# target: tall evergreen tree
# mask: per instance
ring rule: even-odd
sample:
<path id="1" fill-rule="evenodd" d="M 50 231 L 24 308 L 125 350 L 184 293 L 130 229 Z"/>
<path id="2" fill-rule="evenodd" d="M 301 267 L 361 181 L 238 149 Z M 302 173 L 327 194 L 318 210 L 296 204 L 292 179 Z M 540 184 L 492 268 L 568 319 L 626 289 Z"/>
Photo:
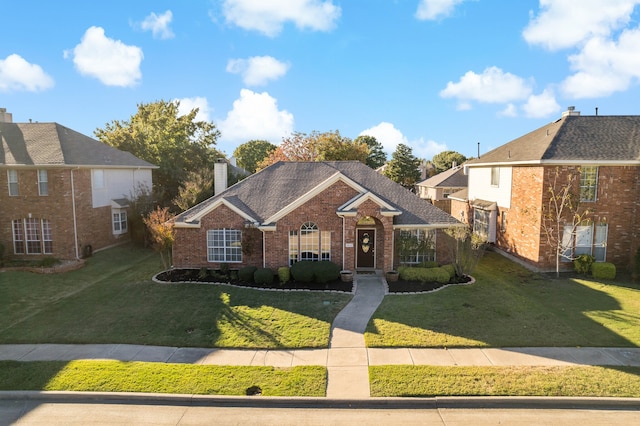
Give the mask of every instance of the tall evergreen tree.
<path id="1" fill-rule="evenodd" d="M 382 145 L 375 137 L 367 135 L 363 135 L 358 137 L 353 141 L 356 142 L 365 143 L 369 149 L 369 154 L 367 158 L 366 163 L 370 168 L 376 169 L 384 165 L 387 160 L 387 156 L 383 149 Z"/>
<path id="2" fill-rule="evenodd" d="M 404 144 L 399 144 L 392 155 L 392 157 L 383 173 L 383 174 L 404 187 L 410 190 L 414 190 L 415 185 L 421 176 L 419 169 L 420 160 L 414 156 L 410 147 Z"/>

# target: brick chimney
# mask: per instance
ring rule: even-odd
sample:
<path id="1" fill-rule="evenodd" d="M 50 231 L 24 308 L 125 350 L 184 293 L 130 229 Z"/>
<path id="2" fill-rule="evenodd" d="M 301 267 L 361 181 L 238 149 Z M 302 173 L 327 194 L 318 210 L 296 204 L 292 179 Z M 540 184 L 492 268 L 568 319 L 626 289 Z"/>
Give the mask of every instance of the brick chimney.
<path id="1" fill-rule="evenodd" d="M 0 108 L 0 122 L 5 123 L 12 123 L 12 114 L 7 112 L 6 109 L 7 108 Z"/>
<path id="2" fill-rule="evenodd" d="M 220 158 L 215 160 L 214 167 L 214 196 L 222 192 L 227 189 L 227 171 L 228 165 L 226 159 Z"/>

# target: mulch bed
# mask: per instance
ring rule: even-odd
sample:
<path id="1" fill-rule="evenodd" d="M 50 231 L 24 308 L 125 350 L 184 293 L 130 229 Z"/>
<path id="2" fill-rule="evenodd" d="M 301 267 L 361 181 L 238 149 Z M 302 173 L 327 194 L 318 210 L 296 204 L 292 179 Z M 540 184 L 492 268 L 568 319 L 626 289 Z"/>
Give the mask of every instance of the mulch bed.
<path id="1" fill-rule="evenodd" d="M 322 284 L 318 283 L 307 283 L 292 281 L 282 284 L 276 278 L 272 284 L 268 286 L 254 283 L 249 283 L 229 278 L 223 279 L 219 276 L 207 275 L 206 277 L 202 277 L 199 269 L 173 269 L 161 273 L 156 276 L 157 280 L 169 283 L 189 282 L 208 283 L 225 283 L 242 287 L 266 289 L 291 290 L 329 291 L 346 292 L 352 292 L 353 288 L 353 283 L 338 280 Z M 451 284 L 463 284 L 471 281 L 471 277 L 464 277 L 456 283 L 443 284 L 434 282 L 406 281 L 400 280 L 388 283 L 390 293 L 416 293 L 433 291 Z"/>

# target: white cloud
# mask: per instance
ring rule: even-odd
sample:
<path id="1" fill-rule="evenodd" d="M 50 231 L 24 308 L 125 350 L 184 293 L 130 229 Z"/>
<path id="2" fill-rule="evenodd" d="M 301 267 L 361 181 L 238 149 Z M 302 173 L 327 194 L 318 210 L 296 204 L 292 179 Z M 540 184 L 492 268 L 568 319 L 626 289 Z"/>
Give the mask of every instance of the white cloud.
<path id="1" fill-rule="evenodd" d="M 576 98 L 590 98 L 606 96 L 618 91 L 623 91 L 629 88 L 633 81 L 640 79 L 640 55 L 638 55 L 638 46 L 640 46 L 640 28 L 623 31 L 617 41 L 600 38 L 593 38 L 588 41 L 580 53 L 569 57 L 570 64 L 575 73 L 567 78 L 562 84 L 563 93 L 569 97 Z"/>
<path id="2" fill-rule="evenodd" d="M 86 31 L 80 43 L 71 52 L 65 51 L 65 57 L 73 54 L 73 61 L 77 70 L 83 75 L 96 78 L 104 84 L 110 86 L 128 87 L 137 84 L 141 77 L 140 65 L 143 58 L 142 50 L 138 47 L 126 45 L 120 41 L 106 37 L 103 28 L 93 26 Z"/>
<path id="3" fill-rule="evenodd" d="M 455 6 L 463 2 L 465 0 L 421 0 L 416 11 L 416 18 L 420 20 L 435 20 L 439 18 L 449 16 L 454 10 Z"/>
<path id="4" fill-rule="evenodd" d="M 499 116 L 510 117 L 517 117 L 518 113 L 517 108 L 513 103 L 509 103 L 502 111 L 498 113 Z"/>
<path id="5" fill-rule="evenodd" d="M 539 95 L 531 95 L 522 107 L 527 117 L 532 118 L 542 118 L 558 112 L 561 108 L 555 99 L 555 95 L 551 89 L 546 89 Z"/>
<path id="6" fill-rule="evenodd" d="M 294 116 L 286 110 L 279 110 L 276 99 L 270 96 L 267 92 L 257 93 L 247 89 L 241 89 L 240 98 L 233 102 L 233 109 L 229 111 L 225 119 L 220 121 L 217 125 L 221 133 L 221 140 L 226 143 L 243 143 L 253 139 L 262 139 L 277 144 L 286 136 L 292 134 L 294 123 Z"/>
<path id="7" fill-rule="evenodd" d="M 573 47 L 594 36 L 608 36 L 615 30 L 625 27 L 630 20 L 635 6 L 640 4 L 640 0 L 581 0 L 577 2 L 573 0 L 540 0 L 540 14 L 535 18 L 532 13 L 529 25 L 523 30 L 523 35 L 527 43 L 541 45 L 550 50 L 555 50 Z"/>
<path id="8" fill-rule="evenodd" d="M 489 67 L 480 74 L 470 71 L 460 78 L 458 83 L 448 82 L 447 87 L 440 92 L 440 96 L 444 98 L 456 98 L 467 108 L 469 101 L 475 101 L 485 103 L 504 103 L 527 98 L 530 94 L 532 90 L 529 84 L 522 78 L 507 72 L 503 72 L 499 67 Z"/>
<path id="9" fill-rule="evenodd" d="M 403 144 L 411 147 L 413 153 L 416 157 L 428 159 L 434 155 L 447 149 L 446 144 L 439 144 L 431 140 L 426 141 L 422 138 L 410 142 L 392 123 L 386 122 L 382 122 L 377 125 L 361 132 L 359 136 L 366 135 L 375 137 L 383 146 L 385 152 L 390 155 L 394 152 L 399 144 Z"/>
<path id="10" fill-rule="evenodd" d="M 271 0 L 267 1 L 261 0 L 224 0 L 222 8 L 226 21 L 244 29 L 258 31 L 270 37 L 278 35 L 286 22 L 292 22 L 298 29 L 308 29 L 316 31 L 328 31 L 332 30 L 341 14 L 341 8 L 333 4 L 333 0 Z"/>
<path id="11" fill-rule="evenodd" d="M 210 113 L 210 108 L 208 104 L 208 100 L 204 97 L 195 97 L 191 98 L 185 98 L 177 99 L 180 104 L 178 108 L 179 115 L 185 115 L 189 113 L 194 109 L 198 108 L 198 112 L 195 119 L 198 121 L 202 121 L 211 122 Z"/>
<path id="12" fill-rule="evenodd" d="M 236 74 L 242 75 L 243 81 L 247 86 L 260 86 L 265 85 L 271 80 L 275 80 L 285 75 L 291 65 L 281 62 L 270 56 L 256 56 L 245 59 L 230 59 L 227 64 L 226 71 Z"/>
<path id="13" fill-rule="evenodd" d="M 174 34 L 171 29 L 170 26 L 173 16 L 171 10 L 168 10 L 159 16 L 153 12 L 144 19 L 140 25 L 140 28 L 145 31 L 152 31 L 153 36 L 154 38 L 165 39 L 173 38 Z"/>
<path id="14" fill-rule="evenodd" d="M 0 91 L 4 92 L 15 91 L 26 91 L 35 92 L 45 90 L 54 86 L 54 82 L 53 78 L 46 74 L 39 65 L 29 63 L 23 58 L 16 54 L 10 54 L 5 60 L 0 59 Z"/>

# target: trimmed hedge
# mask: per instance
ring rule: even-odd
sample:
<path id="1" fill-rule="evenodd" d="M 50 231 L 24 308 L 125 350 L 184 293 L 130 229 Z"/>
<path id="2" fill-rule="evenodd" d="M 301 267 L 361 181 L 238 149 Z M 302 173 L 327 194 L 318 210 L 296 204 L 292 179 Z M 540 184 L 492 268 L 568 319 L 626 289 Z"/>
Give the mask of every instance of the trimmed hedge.
<path id="1" fill-rule="evenodd" d="M 420 263 L 415 267 L 422 268 L 434 268 L 439 266 L 437 262 L 435 261 L 425 261 Z"/>
<path id="2" fill-rule="evenodd" d="M 280 283 L 286 283 L 290 281 L 291 277 L 291 275 L 289 267 L 282 267 L 278 268 L 278 275 Z"/>
<path id="3" fill-rule="evenodd" d="M 402 266 L 398 268 L 398 270 L 401 280 L 412 281 L 430 282 L 449 283 L 451 277 L 448 271 L 441 267 L 429 268 L 423 268 Z"/>
<path id="4" fill-rule="evenodd" d="M 454 265 L 452 264 L 445 264 L 447 265 L 443 265 L 441 268 L 445 270 L 449 273 L 450 279 L 452 279 L 456 277 L 456 270 Z"/>
<path id="5" fill-rule="evenodd" d="M 294 263 L 290 269 L 291 275 L 296 281 L 305 282 L 325 283 L 339 279 L 340 275 L 340 267 L 334 263 L 329 261 L 301 261 Z"/>
<path id="6" fill-rule="evenodd" d="M 616 273 L 616 268 L 614 264 L 606 262 L 598 262 L 591 265 L 592 276 L 597 279 L 602 279 L 611 280 L 615 279 Z"/>
<path id="7" fill-rule="evenodd" d="M 578 273 L 583 274 L 587 274 L 591 272 L 591 268 L 596 259 L 592 256 L 587 254 L 583 254 L 576 257 L 573 261 L 574 270 Z"/>
<path id="8" fill-rule="evenodd" d="M 257 270 L 257 267 L 253 266 L 242 267 L 238 272 L 238 277 L 240 281 L 251 283 L 254 279 L 254 274 Z"/>
<path id="9" fill-rule="evenodd" d="M 274 276 L 273 271 L 269 268 L 259 268 L 254 273 L 254 279 L 255 283 L 264 285 L 268 285 L 272 284 L 274 280 Z"/>

